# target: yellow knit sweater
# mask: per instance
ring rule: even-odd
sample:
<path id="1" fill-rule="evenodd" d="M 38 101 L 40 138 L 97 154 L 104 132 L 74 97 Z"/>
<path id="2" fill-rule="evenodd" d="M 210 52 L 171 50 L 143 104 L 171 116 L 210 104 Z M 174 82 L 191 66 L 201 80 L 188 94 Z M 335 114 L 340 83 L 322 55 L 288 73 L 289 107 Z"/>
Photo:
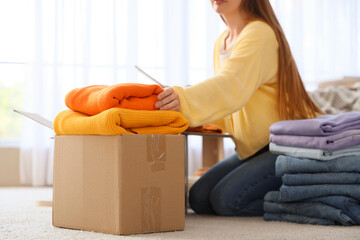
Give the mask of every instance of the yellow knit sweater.
<path id="1" fill-rule="evenodd" d="M 158 111 L 136 110 L 117 108 L 111 108 L 98 114 L 91 116 L 78 112 L 70 110 L 66 110 L 59 113 L 56 117 L 54 123 L 54 130 L 57 135 L 104 135 L 139 134 L 177 134 L 186 130 L 188 126 L 188 122 L 179 112 L 173 111 Z"/>
<path id="2" fill-rule="evenodd" d="M 181 112 L 189 122 L 190 126 L 193 127 L 217 121 L 218 125 L 222 127 L 224 131 L 234 135 L 234 140 L 238 155 L 243 159 L 253 154 L 269 143 L 269 126 L 273 123 L 279 120 L 277 113 L 277 100 L 278 44 L 275 34 L 271 27 L 265 23 L 260 21 L 249 22 L 242 31 L 232 51 L 230 58 L 226 60 L 221 64 L 219 52 L 227 33 L 227 30 L 216 40 L 214 51 L 214 64 L 215 76 L 188 88 L 174 87 L 174 90 L 179 94 L 181 107 Z"/>

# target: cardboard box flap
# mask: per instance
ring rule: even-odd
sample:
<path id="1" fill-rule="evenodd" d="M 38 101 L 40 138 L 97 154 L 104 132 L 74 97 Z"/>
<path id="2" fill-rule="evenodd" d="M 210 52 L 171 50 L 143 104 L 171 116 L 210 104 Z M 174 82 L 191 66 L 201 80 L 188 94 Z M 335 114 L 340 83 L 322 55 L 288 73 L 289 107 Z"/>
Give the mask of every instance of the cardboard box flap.
<path id="1" fill-rule="evenodd" d="M 39 115 L 34 113 L 30 113 L 28 112 L 16 110 L 14 108 L 14 112 L 18 113 L 27 117 L 47 127 L 51 129 L 53 129 L 53 123 L 47 119 Z"/>

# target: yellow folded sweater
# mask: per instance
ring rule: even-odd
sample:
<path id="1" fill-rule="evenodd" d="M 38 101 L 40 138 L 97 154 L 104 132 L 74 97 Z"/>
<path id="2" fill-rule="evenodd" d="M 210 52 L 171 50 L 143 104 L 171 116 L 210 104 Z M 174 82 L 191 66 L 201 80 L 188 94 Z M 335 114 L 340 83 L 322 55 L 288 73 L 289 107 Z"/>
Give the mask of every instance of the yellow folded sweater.
<path id="1" fill-rule="evenodd" d="M 188 121 L 179 112 L 173 111 L 158 111 L 136 110 L 117 108 L 111 108 L 96 115 L 92 116 L 70 110 L 66 110 L 59 113 L 56 117 L 54 123 L 54 130 L 57 135 L 110 135 L 133 134 L 177 134 L 186 130 L 188 126 Z"/>

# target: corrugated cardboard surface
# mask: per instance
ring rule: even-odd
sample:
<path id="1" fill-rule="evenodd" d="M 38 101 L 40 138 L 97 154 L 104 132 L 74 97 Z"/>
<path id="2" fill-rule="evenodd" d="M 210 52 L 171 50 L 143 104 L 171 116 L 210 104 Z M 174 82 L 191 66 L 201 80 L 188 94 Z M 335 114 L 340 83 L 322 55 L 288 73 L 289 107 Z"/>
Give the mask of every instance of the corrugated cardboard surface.
<path id="1" fill-rule="evenodd" d="M 55 136 L 55 143 L 53 217 L 53 225 L 55 226 L 117 234 L 127 234 L 164 231 L 183 230 L 185 225 L 184 168 L 184 137 L 180 135 L 124 135 L 120 136 Z"/>

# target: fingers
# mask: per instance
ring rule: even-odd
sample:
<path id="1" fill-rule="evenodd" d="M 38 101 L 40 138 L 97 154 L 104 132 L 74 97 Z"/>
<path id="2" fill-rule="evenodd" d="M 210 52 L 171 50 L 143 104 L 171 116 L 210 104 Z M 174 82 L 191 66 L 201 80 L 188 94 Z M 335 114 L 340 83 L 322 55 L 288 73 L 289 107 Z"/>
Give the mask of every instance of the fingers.
<path id="1" fill-rule="evenodd" d="M 174 93 L 174 90 L 172 88 L 168 87 L 166 87 L 163 92 L 161 92 L 158 96 L 158 100 L 161 101 L 165 98 Z"/>
<path id="2" fill-rule="evenodd" d="M 160 110 L 166 110 L 179 111 L 180 109 L 179 101 L 175 99 L 176 100 L 174 100 L 163 106 L 158 109 Z"/>
<path id="3" fill-rule="evenodd" d="M 155 105 L 156 108 L 160 110 L 167 110 L 176 111 L 180 111 L 180 103 L 178 94 L 171 88 L 165 88 L 163 92 L 158 95 L 158 101 Z"/>

